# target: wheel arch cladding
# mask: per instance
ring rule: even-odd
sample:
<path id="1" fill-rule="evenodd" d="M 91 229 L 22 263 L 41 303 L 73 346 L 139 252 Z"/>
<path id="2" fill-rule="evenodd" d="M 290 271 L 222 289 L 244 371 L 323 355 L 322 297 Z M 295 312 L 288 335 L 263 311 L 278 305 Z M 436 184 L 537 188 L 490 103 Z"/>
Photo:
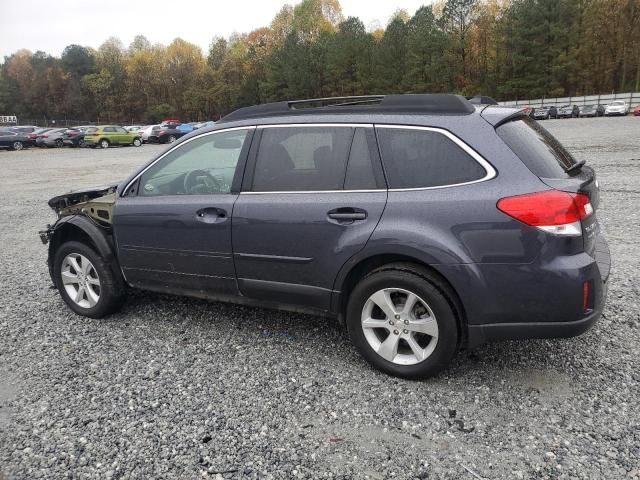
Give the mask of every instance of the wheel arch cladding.
<path id="1" fill-rule="evenodd" d="M 334 286 L 334 294 L 332 300 L 332 310 L 341 317 L 345 312 L 350 293 L 360 280 L 375 271 L 386 267 L 409 271 L 429 281 L 434 280 L 435 286 L 448 300 L 456 314 L 460 336 L 459 341 L 462 346 L 467 340 L 466 314 L 464 305 L 458 293 L 450 281 L 435 267 L 413 256 L 402 253 L 387 253 L 385 254 L 376 254 L 361 258 L 356 261 L 348 261 L 339 273 Z M 427 272 L 430 278 L 423 277 L 422 272 Z"/>
<path id="2" fill-rule="evenodd" d="M 53 260 L 59 246 L 68 241 L 73 240 L 85 243 L 96 250 L 96 251 L 106 262 L 115 267 L 117 263 L 117 258 L 115 252 L 115 247 L 110 232 L 103 228 L 98 226 L 94 222 L 83 215 L 74 215 L 67 217 L 63 217 L 56 225 L 49 243 L 48 261 L 49 271 L 53 281 Z M 118 270 L 117 268 L 113 268 L 115 274 Z"/>

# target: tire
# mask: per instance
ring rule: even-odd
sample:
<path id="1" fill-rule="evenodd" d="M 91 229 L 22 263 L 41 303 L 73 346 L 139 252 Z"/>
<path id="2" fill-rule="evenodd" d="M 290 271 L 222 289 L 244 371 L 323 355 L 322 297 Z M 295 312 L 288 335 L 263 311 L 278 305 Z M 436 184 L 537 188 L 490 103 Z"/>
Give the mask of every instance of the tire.
<path id="1" fill-rule="evenodd" d="M 101 141 L 100 139 L 99 146 L 100 148 L 105 149 L 109 148 L 110 144 L 110 142 L 106 139 L 102 139 Z"/>
<path id="2" fill-rule="evenodd" d="M 56 148 L 60 148 L 64 146 L 64 144 L 62 140 L 60 139 L 56 139 L 54 145 Z"/>
<path id="3" fill-rule="evenodd" d="M 429 272 L 409 264 L 399 264 L 383 266 L 364 277 L 351 292 L 346 311 L 346 325 L 352 342 L 363 357 L 377 369 L 394 376 L 412 379 L 432 377 L 446 367 L 457 352 L 459 340 L 458 318 L 439 281 Z M 403 295 L 406 303 L 410 293 L 415 297 L 415 305 L 412 313 L 401 312 Z M 394 319 L 378 307 L 381 298 L 392 299 L 392 307 L 387 302 L 387 309 L 394 308 Z M 383 345 L 388 339 L 397 346 L 385 357 L 376 352 L 385 349 Z M 372 328 L 364 328 L 363 319 L 368 319 Z M 409 342 L 418 347 L 419 356 Z M 421 334 L 416 328 L 424 330 Z"/>
<path id="4" fill-rule="evenodd" d="M 23 150 L 24 146 L 22 142 L 18 141 L 14 141 L 11 146 L 11 150 L 18 151 L 19 151 Z"/>
<path id="5" fill-rule="evenodd" d="M 170 135 L 167 140 L 168 141 L 166 142 L 170 144 L 175 142 L 176 141 L 176 137 L 174 135 Z"/>
<path id="6" fill-rule="evenodd" d="M 76 147 L 81 148 L 85 146 L 85 141 L 82 139 L 80 139 L 75 145 Z"/>
<path id="7" fill-rule="evenodd" d="M 54 257 L 53 264 L 53 273 L 57 289 L 65 302 L 71 310 L 80 315 L 92 318 L 101 318 L 120 309 L 126 297 L 125 285 L 118 271 L 103 261 L 101 256 L 85 243 L 70 241 L 60 245 Z M 80 283 L 73 284 L 74 268 L 70 258 L 75 258 L 78 266 L 82 267 L 86 265 L 85 260 L 89 261 L 91 266 L 83 275 L 86 280 L 83 295 L 78 303 L 70 294 L 80 291 Z M 98 285 L 93 284 L 97 278 Z M 80 278 L 76 273 L 75 278 Z M 90 293 L 87 288 L 91 289 Z"/>
<path id="8" fill-rule="evenodd" d="M 135 147 L 140 147 L 142 144 L 142 140 L 141 142 L 140 138 L 135 138 L 133 141 L 132 145 Z"/>

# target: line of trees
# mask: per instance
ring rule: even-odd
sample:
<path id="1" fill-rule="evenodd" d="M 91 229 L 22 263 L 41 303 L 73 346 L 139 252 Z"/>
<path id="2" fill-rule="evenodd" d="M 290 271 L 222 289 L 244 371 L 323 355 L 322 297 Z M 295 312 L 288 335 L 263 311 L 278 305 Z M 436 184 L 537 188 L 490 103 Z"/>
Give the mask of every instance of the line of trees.
<path id="1" fill-rule="evenodd" d="M 110 38 L 97 49 L 74 44 L 66 47 L 59 59 L 41 51 L 20 50 L 5 58 L 0 67 L 0 112 L 26 118 L 69 118 L 127 122 L 132 121 L 154 122 L 173 115 L 185 120 L 215 119 L 238 107 L 274 100 L 382 93 L 452 92 L 470 95 L 480 93 L 502 99 L 640 91 L 640 0 L 441 0 L 417 10 L 413 15 L 399 9 L 384 28 L 374 25 L 365 26 L 357 17 L 344 18 L 338 0 L 303 0 L 295 6 L 284 5 L 269 25 L 246 34 L 233 34 L 229 39 L 214 37 L 205 56 L 199 47 L 178 37 L 167 46 L 151 43 L 143 36 L 139 36 L 126 48 L 118 38 Z"/>

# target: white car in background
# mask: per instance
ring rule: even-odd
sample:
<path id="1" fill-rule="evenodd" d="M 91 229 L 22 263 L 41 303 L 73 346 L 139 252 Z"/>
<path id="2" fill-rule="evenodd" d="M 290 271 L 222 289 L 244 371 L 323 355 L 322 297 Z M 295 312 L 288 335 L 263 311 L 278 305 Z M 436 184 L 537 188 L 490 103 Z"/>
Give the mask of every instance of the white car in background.
<path id="1" fill-rule="evenodd" d="M 160 125 L 148 125 L 150 126 L 142 127 L 138 132 L 142 139 L 143 143 L 147 143 L 149 139 L 149 137 L 154 130 L 156 131 L 160 129 Z"/>
<path id="2" fill-rule="evenodd" d="M 621 115 L 627 115 L 629 111 L 629 107 L 625 101 L 621 100 L 616 100 L 606 106 L 604 116 Z"/>

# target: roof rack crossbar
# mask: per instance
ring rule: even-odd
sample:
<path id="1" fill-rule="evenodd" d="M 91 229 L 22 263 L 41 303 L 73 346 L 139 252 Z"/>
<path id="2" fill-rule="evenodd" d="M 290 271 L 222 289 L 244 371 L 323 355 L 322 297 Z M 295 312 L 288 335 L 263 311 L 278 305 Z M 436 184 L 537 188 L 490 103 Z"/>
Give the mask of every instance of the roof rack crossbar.
<path id="1" fill-rule="evenodd" d="M 372 102 L 375 101 L 381 101 L 384 97 L 384 95 L 362 95 L 360 96 L 352 96 L 330 97 L 296 100 L 287 102 L 290 108 L 294 108 L 298 105 L 317 103 L 325 104 L 327 105 L 336 104 L 333 102 L 339 102 L 362 101 L 364 100 Z"/>

